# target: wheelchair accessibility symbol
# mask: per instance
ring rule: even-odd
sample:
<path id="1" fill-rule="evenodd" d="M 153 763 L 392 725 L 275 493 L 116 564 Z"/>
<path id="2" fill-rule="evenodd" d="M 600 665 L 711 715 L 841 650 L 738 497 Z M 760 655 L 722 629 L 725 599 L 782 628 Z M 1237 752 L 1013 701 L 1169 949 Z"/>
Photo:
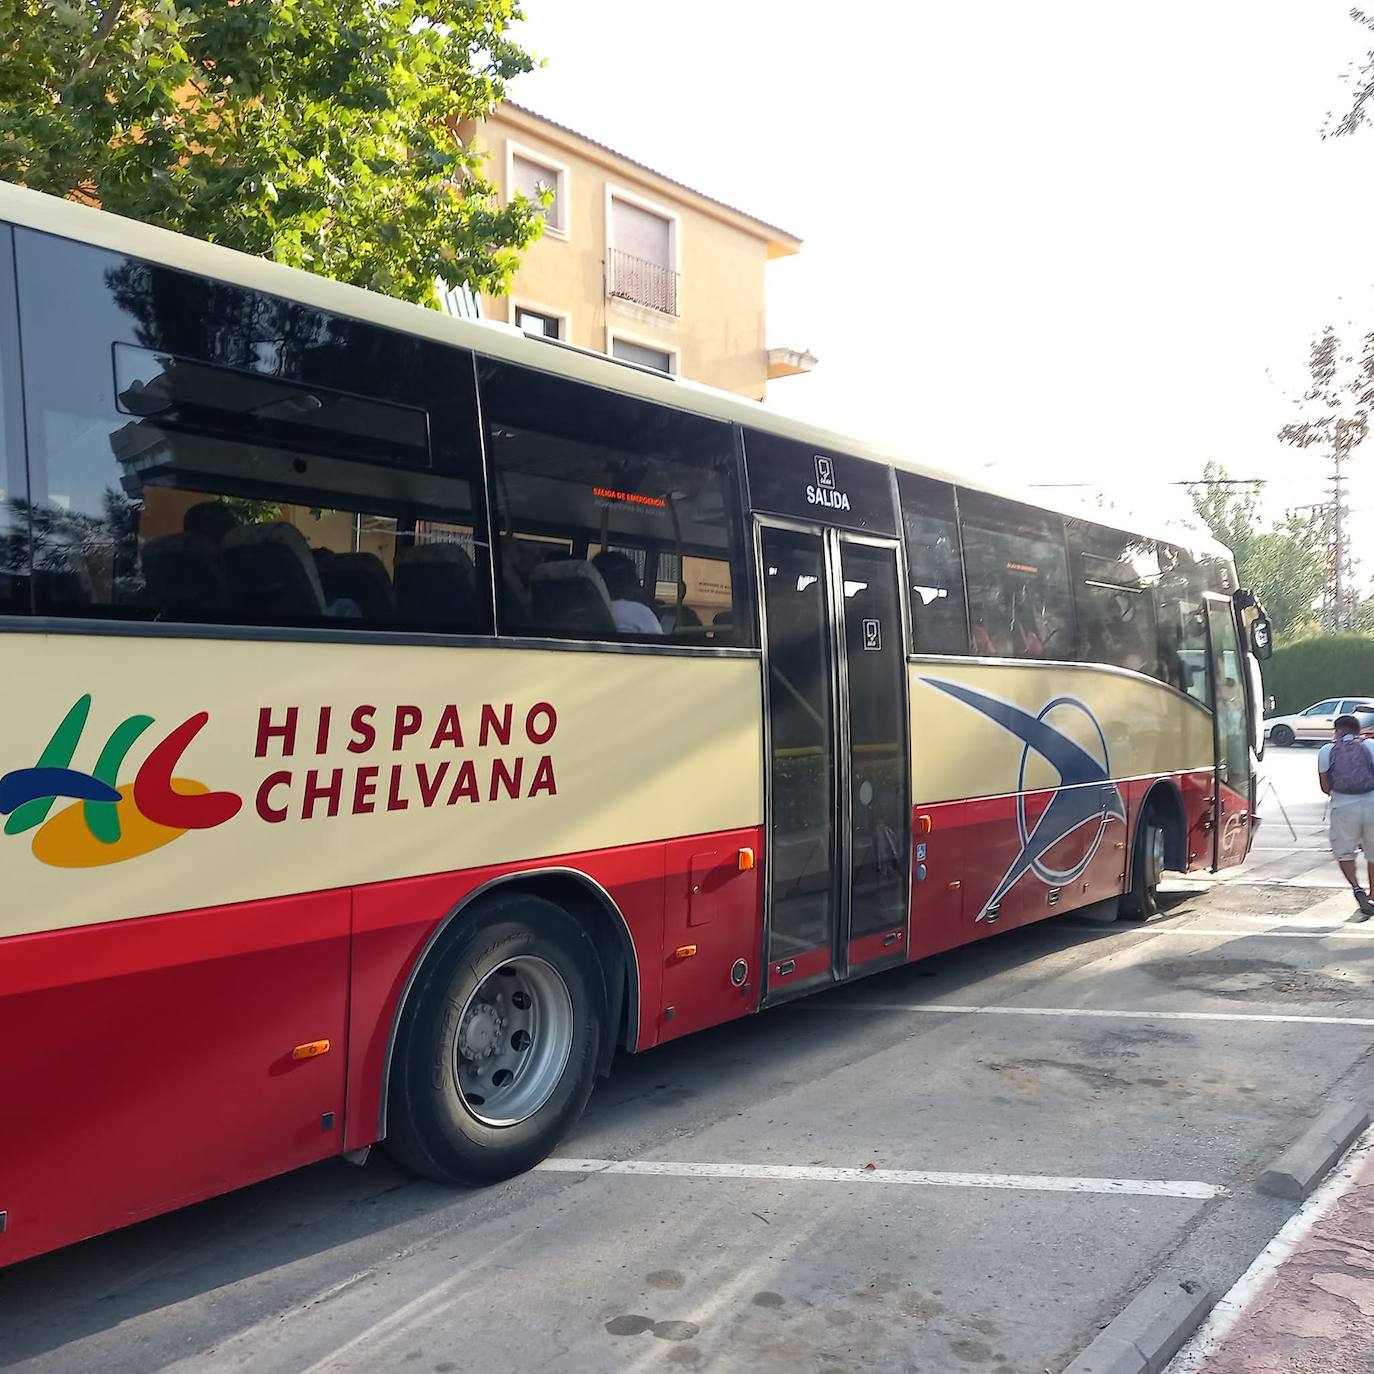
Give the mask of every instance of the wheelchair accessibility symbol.
<path id="1" fill-rule="evenodd" d="M 863 646 L 865 651 L 881 651 L 881 621 L 877 618 L 866 618 L 862 621 L 863 637 Z"/>

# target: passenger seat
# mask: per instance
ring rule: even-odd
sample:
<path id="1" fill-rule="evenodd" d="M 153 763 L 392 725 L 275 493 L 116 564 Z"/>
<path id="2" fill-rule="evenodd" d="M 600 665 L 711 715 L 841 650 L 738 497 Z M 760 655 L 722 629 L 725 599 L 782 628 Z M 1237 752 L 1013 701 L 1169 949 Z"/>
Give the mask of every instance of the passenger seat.
<path id="1" fill-rule="evenodd" d="M 535 566 L 531 573 L 530 584 L 534 631 L 555 634 L 566 633 L 574 637 L 618 639 L 609 595 L 601 575 L 591 563 L 581 559 L 560 559 Z"/>
<path id="2" fill-rule="evenodd" d="M 451 632 L 482 633 L 487 627 L 487 612 L 472 560 L 464 548 L 458 543 L 432 543 L 398 548 L 396 560 L 395 587 L 398 612 L 402 620 Z"/>
<path id="3" fill-rule="evenodd" d="M 237 612 L 270 623 L 319 620 L 325 617 L 325 596 L 310 546 L 298 528 L 284 521 L 241 526 L 227 535 L 223 545 L 226 575 L 231 600 Z"/>

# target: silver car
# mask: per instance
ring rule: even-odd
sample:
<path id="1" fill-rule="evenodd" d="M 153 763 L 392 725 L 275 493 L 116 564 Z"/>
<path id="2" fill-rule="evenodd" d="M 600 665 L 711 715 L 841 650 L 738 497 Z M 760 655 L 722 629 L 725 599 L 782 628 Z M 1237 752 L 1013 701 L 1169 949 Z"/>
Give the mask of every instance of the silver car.
<path id="1" fill-rule="evenodd" d="M 1330 741 L 1334 720 L 1340 715 L 1374 710 L 1374 697 L 1328 699 L 1310 706 L 1301 712 L 1267 718 L 1264 724 L 1265 740 L 1281 748 L 1299 742 L 1313 742 L 1324 743 Z"/>

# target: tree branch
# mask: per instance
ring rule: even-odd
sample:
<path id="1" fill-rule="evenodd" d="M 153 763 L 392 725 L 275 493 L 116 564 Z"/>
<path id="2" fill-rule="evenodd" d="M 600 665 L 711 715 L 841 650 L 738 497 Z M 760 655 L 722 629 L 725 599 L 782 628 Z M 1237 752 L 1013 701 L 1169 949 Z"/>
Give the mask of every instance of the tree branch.
<path id="1" fill-rule="evenodd" d="M 88 70 L 94 68 L 99 55 L 99 50 L 112 31 L 124 7 L 124 0 L 109 0 L 108 6 L 102 15 L 92 38 L 92 48 L 87 64 Z"/>

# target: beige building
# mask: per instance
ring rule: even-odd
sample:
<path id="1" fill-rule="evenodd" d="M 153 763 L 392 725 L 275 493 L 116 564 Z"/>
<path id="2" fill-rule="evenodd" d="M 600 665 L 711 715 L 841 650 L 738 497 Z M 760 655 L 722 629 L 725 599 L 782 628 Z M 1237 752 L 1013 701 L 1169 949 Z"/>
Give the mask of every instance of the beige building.
<path id="1" fill-rule="evenodd" d="M 484 317 L 762 400 L 768 379 L 810 370 L 816 360 L 802 350 L 767 347 L 765 285 L 767 262 L 799 252 L 799 238 L 679 183 L 561 125 L 507 102 L 481 125 L 461 131 L 490 155 L 488 173 L 503 201 L 519 191 L 534 199 L 542 186 L 554 191 L 543 236 L 527 250 L 508 297 L 482 297 Z"/>

